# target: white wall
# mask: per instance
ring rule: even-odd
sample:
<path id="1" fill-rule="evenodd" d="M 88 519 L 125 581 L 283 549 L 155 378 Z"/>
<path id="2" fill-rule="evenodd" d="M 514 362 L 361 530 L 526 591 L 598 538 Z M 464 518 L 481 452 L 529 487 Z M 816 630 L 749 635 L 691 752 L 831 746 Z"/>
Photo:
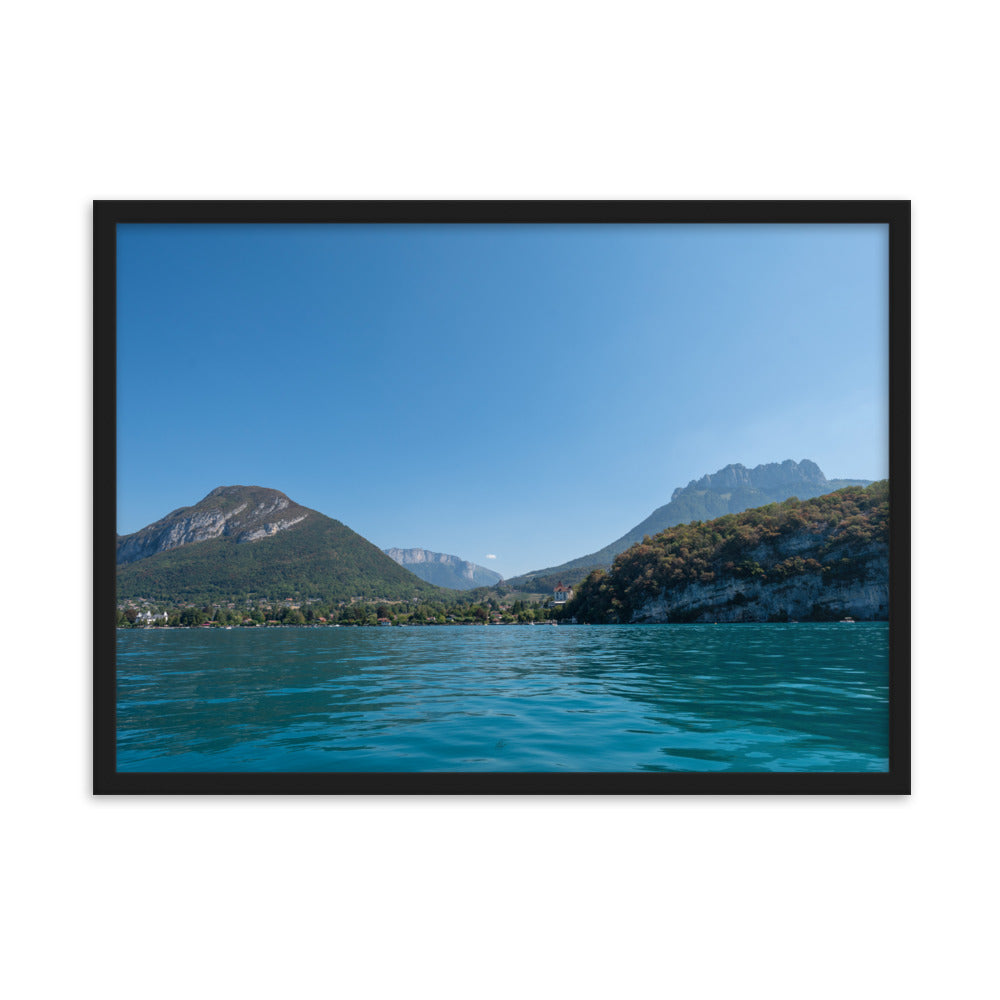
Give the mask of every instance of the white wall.
<path id="1" fill-rule="evenodd" d="M 5 973 L 14 997 L 199 997 L 686 997 L 852 998 L 906 994 L 968 996 L 984 993 L 996 878 L 992 806 L 997 657 L 985 631 L 996 617 L 995 585 L 982 568 L 994 560 L 996 310 L 996 250 L 995 61 L 983 3 L 956 2 L 940 17 L 936 7 L 897 3 L 616 4 L 544 3 L 176 3 L 166 6 L 100 1 L 76 5 L 20 4 L 5 15 L 3 260 L 5 480 L 4 659 Z M 94 799 L 89 795 L 90 199 L 155 197 L 908 198 L 914 199 L 914 673 L 915 795 L 908 799 L 421 800 Z"/>

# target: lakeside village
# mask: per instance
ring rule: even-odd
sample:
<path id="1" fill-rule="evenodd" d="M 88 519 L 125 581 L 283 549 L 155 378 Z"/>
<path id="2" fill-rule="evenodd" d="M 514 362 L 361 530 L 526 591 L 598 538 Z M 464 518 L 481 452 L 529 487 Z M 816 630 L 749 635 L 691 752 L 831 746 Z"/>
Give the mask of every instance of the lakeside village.
<path id="1" fill-rule="evenodd" d="M 297 601 L 291 598 L 276 602 L 259 601 L 252 609 L 234 603 L 197 605 L 193 604 L 172 608 L 151 602 L 131 601 L 119 603 L 117 610 L 117 628 L 215 628 L 305 626 L 316 627 L 353 627 L 463 625 L 554 624 L 561 620 L 563 607 L 572 596 L 573 590 L 559 582 L 551 597 L 504 595 L 482 589 L 452 603 L 431 601 L 367 602 L 361 600 L 326 602 L 316 599 Z"/>

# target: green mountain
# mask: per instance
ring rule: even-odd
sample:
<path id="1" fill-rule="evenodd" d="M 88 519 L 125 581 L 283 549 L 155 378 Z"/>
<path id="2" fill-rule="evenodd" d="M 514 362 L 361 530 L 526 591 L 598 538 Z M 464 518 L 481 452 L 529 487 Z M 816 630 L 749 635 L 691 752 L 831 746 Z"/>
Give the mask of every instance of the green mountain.
<path id="1" fill-rule="evenodd" d="M 117 538 L 117 587 L 119 600 L 140 599 L 170 603 L 300 599 L 343 600 L 353 598 L 396 600 L 454 598 L 454 594 L 427 583 L 393 561 L 377 547 L 340 522 L 294 502 L 277 490 L 251 486 L 219 487 L 194 506 L 182 508 L 135 533 Z"/>
<path id="2" fill-rule="evenodd" d="M 857 619 L 888 619 L 889 487 L 885 480 L 866 487 L 850 487 L 805 501 L 795 499 L 713 519 L 674 526 L 617 556 L 610 571 L 595 570 L 578 589 L 563 613 L 581 622 L 717 622 Z"/>
<path id="3" fill-rule="evenodd" d="M 798 463 L 792 460 L 763 464 L 751 469 L 739 464 L 732 464 L 675 489 L 669 502 L 653 511 L 646 519 L 599 551 L 571 560 L 558 566 L 531 572 L 507 581 L 515 589 L 551 591 L 559 581 L 573 586 L 584 579 L 593 568 L 609 568 L 615 557 L 648 535 L 652 536 L 672 526 L 698 520 L 705 520 L 796 497 L 805 500 L 849 486 L 866 486 L 871 481 L 844 479 L 828 480 L 815 462 L 805 459 Z"/>

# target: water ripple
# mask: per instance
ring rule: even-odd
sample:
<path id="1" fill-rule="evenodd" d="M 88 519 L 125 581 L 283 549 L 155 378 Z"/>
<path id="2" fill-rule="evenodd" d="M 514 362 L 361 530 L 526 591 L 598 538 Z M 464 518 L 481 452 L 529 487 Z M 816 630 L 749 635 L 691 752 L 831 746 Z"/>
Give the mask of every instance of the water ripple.
<path id="1" fill-rule="evenodd" d="M 132 630 L 118 632 L 119 769 L 135 771 L 627 771 L 631 770 L 830 771 L 886 770 L 888 740 L 888 628 L 878 623 L 852 625 L 615 626 L 466 628 L 237 630 L 220 632 Z"/>

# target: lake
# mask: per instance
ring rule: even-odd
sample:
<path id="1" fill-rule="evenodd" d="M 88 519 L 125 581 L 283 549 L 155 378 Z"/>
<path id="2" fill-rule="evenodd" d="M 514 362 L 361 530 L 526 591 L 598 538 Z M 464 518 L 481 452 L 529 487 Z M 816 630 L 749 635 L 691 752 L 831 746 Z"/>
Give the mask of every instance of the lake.
<path id="1" fill-rule="evenodd" d="M 117 770 L 124 772 L 733 771 L 888 771 L 888 623 L 731 625 L 382 627 L 376 628 L 137 629 L 117 631 Z"/>

